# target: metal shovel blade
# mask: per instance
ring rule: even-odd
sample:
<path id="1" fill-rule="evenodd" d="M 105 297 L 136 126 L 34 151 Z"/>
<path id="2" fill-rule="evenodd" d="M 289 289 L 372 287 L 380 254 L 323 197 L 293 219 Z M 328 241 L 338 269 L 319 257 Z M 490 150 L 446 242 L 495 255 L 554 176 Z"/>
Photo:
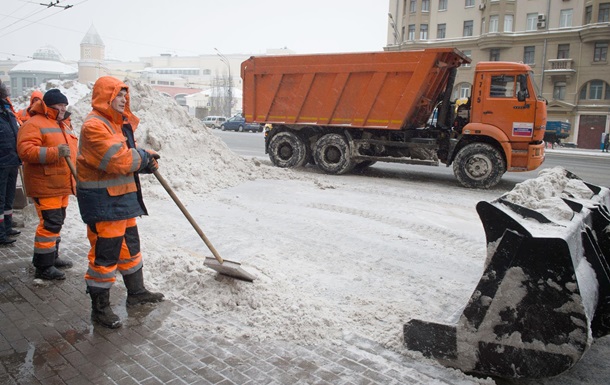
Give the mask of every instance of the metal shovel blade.
<path id="1" fill-rule="evenodd" d="M 220 273 L 221 274 L 225 275 L 248 282 L 252 282 L 255 278 L 253 275 L 247 272 L 241 268 L 241 264 L 224 259 L 221 264 L 216 258 L 212 257 L 205 257 L 204 265 Z"/>

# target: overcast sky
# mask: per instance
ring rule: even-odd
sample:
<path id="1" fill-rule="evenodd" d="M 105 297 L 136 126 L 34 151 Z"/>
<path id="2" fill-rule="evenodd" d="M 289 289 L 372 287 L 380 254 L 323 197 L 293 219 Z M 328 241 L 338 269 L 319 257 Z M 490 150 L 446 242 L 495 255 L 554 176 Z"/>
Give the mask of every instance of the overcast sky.
<path id="1" fill-rule="evenodd" d="M 214 47 L 225 54 L 242 53 L 262 54 L 268 49 L 287 47 L 297 53 L 316 53 L 364 51 L 380 51 L 386 44 L 389 0 L 231 0 L 227 1 L 215 0 L 59 0 L 58 6 L 73 6 L 65 10 L 56 6 L 48 8 L 40 4 L 51 0 L 0 0 L 0 33 L 3 37 L 0 53 L 0 58 L 11 57 L 16 60 L 25 60 L 41 47 L 51 45 L 58 49 L 65 59 L 76 61 L 79 57 L 79 45 L 92 23 L 106 44 L 106 56 L 123 60 L 136 60 L 140 57 L 169 53 L 182 56 L 215 53 Z"/>

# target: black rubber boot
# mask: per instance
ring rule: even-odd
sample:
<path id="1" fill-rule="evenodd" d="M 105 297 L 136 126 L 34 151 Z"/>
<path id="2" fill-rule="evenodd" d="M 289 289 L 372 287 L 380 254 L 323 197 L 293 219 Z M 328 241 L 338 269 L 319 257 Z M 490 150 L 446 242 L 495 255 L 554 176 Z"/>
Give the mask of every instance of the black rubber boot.
<path id="1" fill-rule="evenodd" d="M 35 278 L 46 280 L 65 280 L 65 274 L 53 266 L 49 266 L 47 267 L 36 267 L 35 274 Z"/>
<path id="2" fill-rule="evenodd" d="M 90 295 L 92 302 L 92 310 L 91 317 L 92 321 L 96 322 L 105 327 L 113 329 L 118 328 L 122 326 L 120 319 L 116 314 L 114 314 L 110 306 L 109 289 L 92 288 L 88 286 L 87 290 Z"/>
<path id="3" fill-rule="evenodd" d="M 55 253 L 54 266 L 57 268 L 63 268 L 68 269 L 73 267 L 73 263 L 70 261 L 63 259 L 62 260 L 59 256 L 59 244 L 61 240 L 57 238 L 56 243 L 56 248 Z"/>
<path id="4" fill-rule="evenodd" d="M 124 282 L 128 292 L 127 300 L 126 302 L 127 306 L 131 306 L 148 303 L 154 303 L 163 301 L 164 297 L 163 293 L 156 293 L 148 291 L 144 286 L 142 269 L 139 270 L 131 274 L 123 276 Z"/>

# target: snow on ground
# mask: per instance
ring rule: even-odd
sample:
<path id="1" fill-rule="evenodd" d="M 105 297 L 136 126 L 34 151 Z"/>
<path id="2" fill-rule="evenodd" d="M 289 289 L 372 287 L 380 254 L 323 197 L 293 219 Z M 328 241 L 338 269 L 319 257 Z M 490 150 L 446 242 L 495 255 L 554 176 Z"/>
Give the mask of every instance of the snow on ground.
<path id="1" fill-rule="evenodd" d="M 152 174 L 141 177 L 150 216 L 138 220 L 148 287 L 163 292 L 169 300 L 183 301 L 204 309 L 215 322 L 205 324 L 195 320 L 172 326 L 189 329 L 210 329 L 228 338 L 246 337 L 255 340 L 287 339 L 305 344 L 340 344 L 344 334 L 355 333 L 442 371 L 451 371 L 402 346 L 402 325 L 413 318 L 443 322 L 465 305 L 481 275 L 486 255 L 485 234 L 474 207 L 479 200 L 493 200 L 506 192 L 469 190 L 452 185 L 350 175 L 338 176 L 324 175 L 310 168 L 292 171 L 271 167 L 268 162 L 241 158 L 173 101 L 140 84 L 132 86 L 132 111 L 142 119 L 137 136 L 141 146 L 155 149 L 161 154 L 160 173 L 164 175 L 223 258 L 241 263 L 243 268 L 258 277 L 252 284 L 220 276 L 202 264 L 211 253 Z M 600 358 L 608 355 L 610 342 L 606 337 L 569 373 L 554 379 L 525 382 L 519 384 L 565 384 L 604 383 L 608 375 L 607 364 Z M 80 220 L 74 198 L 61 237 L 86 240 L 85 227 Z M 76 130 L 89 110 L 89 97 L 85 96 L 71 107 Z M 462 375 L 466 382 L 492 384 L 493 380 Z"/>

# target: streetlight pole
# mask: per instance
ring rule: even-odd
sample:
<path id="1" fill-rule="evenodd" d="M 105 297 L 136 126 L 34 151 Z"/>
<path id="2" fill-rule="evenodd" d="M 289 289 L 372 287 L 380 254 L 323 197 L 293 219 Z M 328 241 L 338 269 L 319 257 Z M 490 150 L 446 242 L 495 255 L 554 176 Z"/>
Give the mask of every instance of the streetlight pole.
<path id="1" fill-rule="evenodd" d="M 392 14 L 393 13 L 388 13 L 388 16 L 390 21 L 390 25 L 393 29 L 394 43 L 394 45 L 399 45 L 398 43 L 398 39 L 399 35 L 397 26 Z"/>
<path id="2" fill-rule="evenodd" d="M 230 63 L 227 57 L 222 54 L 217 48 L 214 48 L 214 49 L 222 62 L 227 66 L 228 72 L 228 80 L 227 95 L 227 99 L 228 109 L 226 106 L 225 109 L 227 111 L 228 111 L 227 117 L 231 117 L 232 99 L 232 83 Z"/>

